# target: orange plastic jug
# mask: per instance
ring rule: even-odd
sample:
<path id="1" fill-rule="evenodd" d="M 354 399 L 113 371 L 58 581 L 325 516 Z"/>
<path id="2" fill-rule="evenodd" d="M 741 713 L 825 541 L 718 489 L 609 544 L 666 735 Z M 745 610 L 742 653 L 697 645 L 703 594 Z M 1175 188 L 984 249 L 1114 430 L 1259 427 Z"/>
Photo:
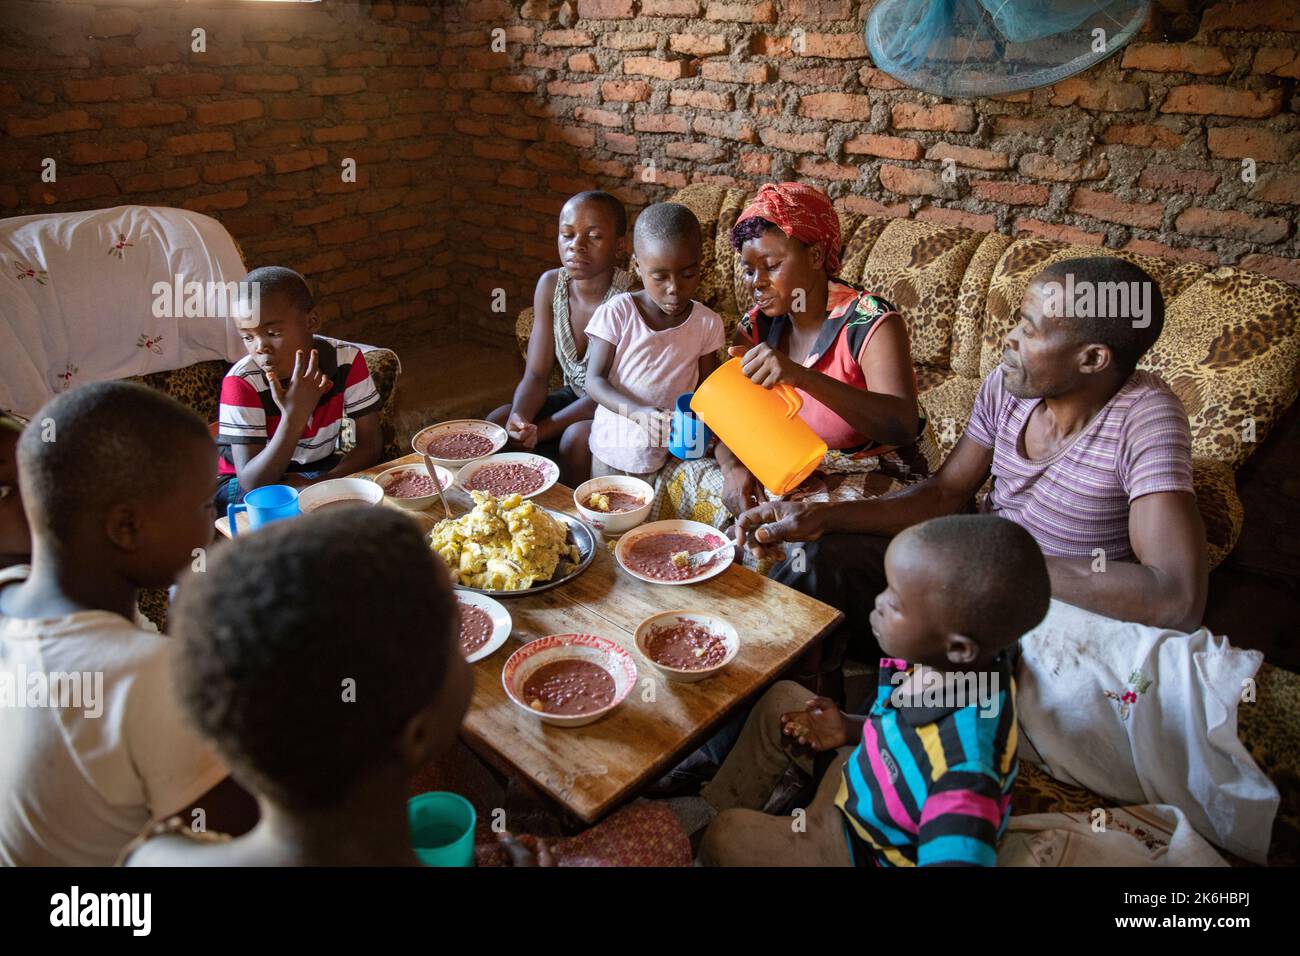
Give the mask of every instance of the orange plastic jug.
<path id="1" fill-rule="evenodd" d="M 795 489 L 821 462 L 828 449 L 826 444 L 799 415 L 804 400 L 793 387 L 782 384 L 769 389 L 753 383 L 743 374 L 741 358 L 733 358 L 720 367 L 696 388 L 690 407 L 769 491 L 781 496 Z"/>

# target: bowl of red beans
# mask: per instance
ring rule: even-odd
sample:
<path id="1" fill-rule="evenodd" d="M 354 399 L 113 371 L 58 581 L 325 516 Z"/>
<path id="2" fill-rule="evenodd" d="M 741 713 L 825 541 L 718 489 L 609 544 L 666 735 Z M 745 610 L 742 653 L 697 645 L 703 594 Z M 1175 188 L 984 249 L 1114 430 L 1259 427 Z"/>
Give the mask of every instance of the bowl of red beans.
<path id="1" fill-rule="evenodd" d="M 399 465 L 377 474 L 374 480 L 382 488 L 387 499 L 400 507 L 410 510 L 423 510 L 438 502 L 438 495 L 432 479 L 423 463 Z M 456 475 L 447 468 L 435 465 L 435 473 L 445 492 L 451 489 L 455 482 Z"/>
<path id="2" fill-rule="evenodd" d="M 715 675 L 729 664 L 739 652 L 740 644 L 738 632 L 728 621 L 703 611 L 679 610 L 662 612 L 647 618 L 638 625 L 633 637 L 637 650 L 654 668 L 669 679 L 682 682 L 696 682 Z"/>

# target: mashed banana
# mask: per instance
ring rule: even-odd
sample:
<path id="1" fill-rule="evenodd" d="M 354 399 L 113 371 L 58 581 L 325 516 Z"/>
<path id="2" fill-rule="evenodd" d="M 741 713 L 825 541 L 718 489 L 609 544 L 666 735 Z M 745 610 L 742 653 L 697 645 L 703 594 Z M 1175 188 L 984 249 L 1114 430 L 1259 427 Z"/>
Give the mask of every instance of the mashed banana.
<path id="1" fill-rule="evenodd" d="M 482 491 L 472 491 L 475 509 L 460 518 L 441 520 L 430 533 L 430 545 L 444 559 L 459 584 L 489 590 L 522 590 L 552 578 L 562 558 L 577 562 L 581 556 L 577 547 L 566 543 L 567 529 L 530 500 L 525 501 L 516 493 L 498 499 Z"/>

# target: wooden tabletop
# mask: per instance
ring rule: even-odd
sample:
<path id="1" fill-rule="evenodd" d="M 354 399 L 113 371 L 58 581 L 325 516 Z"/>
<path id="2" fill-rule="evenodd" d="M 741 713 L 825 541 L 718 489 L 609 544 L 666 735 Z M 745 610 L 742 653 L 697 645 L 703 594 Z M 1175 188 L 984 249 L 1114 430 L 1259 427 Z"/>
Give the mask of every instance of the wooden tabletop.
<path id="1" fill-rule="evenodd" d="M 591 565 L 573 581 L 536 595 L 501 600 L 513 619 L 513 635 L 498 652 L 474 664 L 475 692 L 461 731 L 466 741 L 496 764 L 508 764 L 585 822 L 595 822 L 668 770 L 744 702 L 754 697 L 843 616 L 839 611 L 736 564 L 714 578 L 696 585 L 675 586 L 644 583 L 623 571 L 597 535 L 597 553 Z M 597 722 L 576 729 L 547 725 L 521 710 L 506 697 L 500 674 L 507 658 L 525 642 L 544 635 L 585 632 L 611 639 L 630 651 L 638 670 L 637 686 L 618 708 Z M 700 610 L 725 619 L 736 628 L 742 645 L 736 658 L 719 674 L 694 684 L 664 679 L 636 650 L 632 634 L 644 618 L 669 610 Z M 558 484 L 534 499 L 545 508 L 576 515 L 571 490 Z M 428 529 L 443 515 L 437 503 L 429 511 L 408 513 Z M 468 511 L 469 498 L 457 489 L 448 494 L 453 510 Z M 412 455 L 357 474 L 364 477 L 401 463 L 421 461 Z M 216 523 L 223 534 L 229 534 L 223 517 Z"/>

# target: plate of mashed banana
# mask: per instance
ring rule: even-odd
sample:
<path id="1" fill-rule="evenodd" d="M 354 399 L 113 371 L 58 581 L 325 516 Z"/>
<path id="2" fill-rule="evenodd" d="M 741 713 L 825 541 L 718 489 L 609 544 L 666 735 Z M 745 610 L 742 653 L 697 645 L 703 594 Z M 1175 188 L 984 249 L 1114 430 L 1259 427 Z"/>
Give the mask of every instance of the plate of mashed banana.
<path id="1" fill-rule="evenodd" d="M 595 540 L 590 530 L 574 517 L 547 509 L 514 493 L 500 498 L 481 491 L 473 491 L 474 508 L 463 516 L 441 520 L 429 533 L 430 546 L 445 560 L 456 588 L 500 598 L 522 596 L 555 587 L 580 574 L 595 558 Z"/>

